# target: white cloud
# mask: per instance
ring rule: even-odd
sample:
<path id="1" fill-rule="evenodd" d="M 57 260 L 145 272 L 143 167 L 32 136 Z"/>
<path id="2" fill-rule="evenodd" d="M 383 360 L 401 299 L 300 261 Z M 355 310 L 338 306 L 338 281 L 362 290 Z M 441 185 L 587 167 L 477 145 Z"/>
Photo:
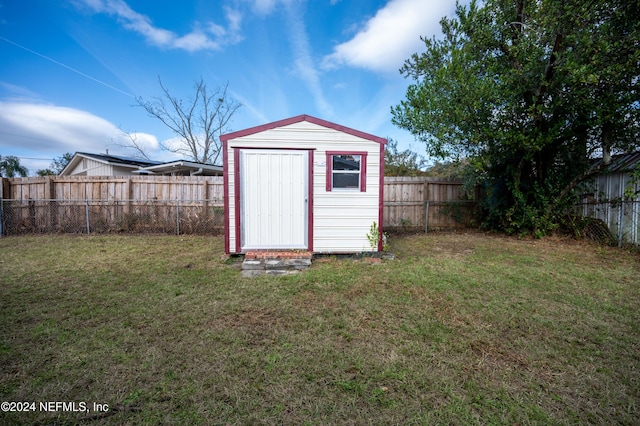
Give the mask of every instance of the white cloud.
<path id="1" fill-rule="evenodd" d="M 272 12 L 279 0 L 250 0 L 251 5 L 256 14 L 262 15 L 266 15 Z"/>
<path id="2" fill-rule="evenodd" d="M 225 6 L 225 17 L 228 22 L 227 28 L 210 21 L 204 25 L 195 22 L 194 29 L 189 34 L 179 35 L 167 29 L 155 27 L 149 17 L 135 11 L 123 0 L 78 0 L 79 4 L 86 6 L 95 13 L 103 13 L 115 16 L 120 24 L 125 28 L 141 35 L 150 43 L 159 47 L 185 50 L 191 52 L 203 50 L 220 50 L 223 46 L 239 42 L 242 38 L 240 33 L 242 16 L 238 11 Z"/>
<path id="3" fill-rule="evenodd" d="M 420 51 L 423 45 L 420 36 L 425 36 L 429 38 L 440 32 L 440 20 L 454 9 L 455 3 L 451 1 L 431 0 L 391 0 L 386 6 L 378 11 L 375 16 L 366 22 L 361 30 L 350 40 L 335 46 L 333 52 L 324 58 L 323 66 L 330 69 L 345 65 L 383 72 L 396 72 L 413 53 Z"/>
<path id="4" fill-rule="evenodd" d="M 233 9 L 229 7 L 225 7 L 225 13 L 229 26 L 229 33 L 238 35 L 240 33 L 242 20 L 242 14 L 240 11 Z"/>
<path id="5" fill-rule="evenodd" d="M 0 147 L 14 147 L 19 146 L 23 148 L 54 153 L 60 153 L 96 149 L 102 150 L 121 131 L 108 121 L 87 112 L 71 108 L 52 105 L 17 102 L 0 102 L 0 127 L 6 137 L 0 138 Z"/>
<path id="6" fill-rule="evenodd" d="M 0 82 L 0 88 L 2 89 L 11 95 L 13 99 L 24 99 L 22 98 L 31 99 L 38 99 L 38 94 L 25 87 L 16 85 L 10 83 L 4 82 Z"/>
<path id="7" fill-rule="evenodd" d="M 313 61 L 309 44 L 308 38 L 304 24 L 303 13 L 297 8 L 291 6 L 287 8 L 287 25 L 294 55 L 294 70 L 300 79 L 304 81 L 314 99 L 317 108 L 325 117 L 332 118 L 333 112 L 329 104 L 326 99 L 320 83 L 320 74 Z"/>
<path id="8" fill-rule="evenodd" d="M 260 123 L 265 123 L 276 120 L 271 120 L 265 114 L 264 109 L 257 107 L 245 97 L 234 91 L 229 88 L 231 96 L 242 103 L 242 110 L 247 110 L 251 115 L 251 116 L 255 118 L 255 122 Z M 240 129 L 230 128 L 230 132 Z"/>
<path id="9" fill-rule="evenodd" d="M 182 49 L 191 52 L 202 50 L 217 50 L 221 47 L 217 43 L 212 40 L 204 33 L 200 31 L 195 31 L 171 41 L 174 48 Z"/>
<path id="10" fill-rule="evenodd" d="M 157 138 L 153 135 L 141 132 L 131 132 L 127 134 L 118 129 L 118 133 L 112 139 L 112 146 L 115 146 L 121 149 L 127 149 L 126 146 L 130 146 L 132 142 L 134 143 L 144 151 L 149 154 L 152 160 L 156 160 L 157 155 L 152 154 L 160 149 L 160 145 Z"/>
<path id="11" fill-rule="evenodd" d="M 82 110 L 54 105 L 11 101 L 0 101 L 0 151 L 5 155 L 15 155 L 28 158 L 23 162 L 33 174 L 39 168 L 48 168 L 52 159 L 65 153 L 78 151 L 96 153 L 104 153 L 107 148 L 112 155 L 135 155 L 135 151 L 122 147 L 128 142 L 127 138 L 119 128 L 107 120 Z M 166 156 L 159 148 L 158 140 L 154 135 L 139 132 L 132 134 L 138 144 L 147 149 L 151 159 L 163 160 Z M 44 158 L 40 161 L 34 161 L 29 157 Z"/>

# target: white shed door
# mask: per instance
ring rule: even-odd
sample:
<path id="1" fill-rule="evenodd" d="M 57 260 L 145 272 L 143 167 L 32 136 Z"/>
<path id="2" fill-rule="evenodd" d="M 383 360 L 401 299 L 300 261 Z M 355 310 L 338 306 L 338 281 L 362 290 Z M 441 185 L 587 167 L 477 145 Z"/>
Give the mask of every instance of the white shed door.
<path id="1" fill-rule="evenodd" d="M 240 158 L 241 212 L 241 232 L 242 250 L 255 249 L 307 249 L 308 191 L 308 151 L 286 150 L 262 150 L 242 149 Z"/>

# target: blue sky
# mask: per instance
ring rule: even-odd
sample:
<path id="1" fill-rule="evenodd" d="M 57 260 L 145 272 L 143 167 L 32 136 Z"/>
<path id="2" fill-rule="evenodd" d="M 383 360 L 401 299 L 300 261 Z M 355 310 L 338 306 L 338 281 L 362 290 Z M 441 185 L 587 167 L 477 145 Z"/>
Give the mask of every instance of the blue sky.
<path id="1" fill-rule="evenodd" d="M 379 136 L 394 138 L 403 150 L 410 147 L 421 153 L 425 150 L 409 134 L 391 125 L 390 107 L 402 100 L 409 82 L 397 71 L 411 54 L 422 50 L 421 36 L 431 37 L 440 35 L 439 19 L 453 14 L 456 0 L 306 0 L 187 0 L 179 2 L 171 0 L 23 0 L 0 0 L 0 155 L 16 155 L 31 172 L 48 167 L 55 156 L 77 151 L 130 155 L 134 152 L 122 147 L 124 129 L 146 145 L 153 159 L 170 160 L 177 157 L 157 150 L 158 142 L 175 137 L 167 128 L 134 105 L 136 95 L 147 99 L 160 94 L 158 76 L 173 95 L 186 99 L 191 96 L 193 83 L 202 77 L 211 89 L 227 85 L 232 96 L 243 104 L 230 125 L 234 131 L 305 113 Z"/>

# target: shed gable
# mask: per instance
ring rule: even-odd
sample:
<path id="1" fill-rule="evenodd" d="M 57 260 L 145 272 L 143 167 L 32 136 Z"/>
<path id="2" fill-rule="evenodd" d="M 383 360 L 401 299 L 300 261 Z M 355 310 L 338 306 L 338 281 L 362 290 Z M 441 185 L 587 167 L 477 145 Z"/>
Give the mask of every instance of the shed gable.
<path id="1" fill-rule="evenodd" d="M 314 117 L 307 115 L 301 115 L 286 119 L 230 133 L 220 136 L 221 141 L 225 142 L 231 139 L 236 139 L 250 136 L 270 130 L 286 128 L 290 126 L 294 128 L 306 128 L 310 130 L 315 127 L 321 127 L 334 130 L 340 132 L 366 140 L 368 140 L 383 144 L 387 143 L 386 139 L 344 126 Z M 291 126 L 296 124 L 300 126 Z"/>

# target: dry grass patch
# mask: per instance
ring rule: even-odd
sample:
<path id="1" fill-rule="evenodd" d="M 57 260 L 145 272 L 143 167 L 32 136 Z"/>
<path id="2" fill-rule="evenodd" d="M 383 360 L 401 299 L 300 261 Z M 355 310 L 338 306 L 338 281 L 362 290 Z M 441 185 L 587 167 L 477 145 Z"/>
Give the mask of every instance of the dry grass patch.
<path id="1" fill-rule="evenodd" d="M 113 408 L 108 414 L 61 412 L 0 413 L 0 423 L 27 424 L 204 424 L 358 424 L 374 422 L 397 424 L 517 424 L 634 423 L 639 415 L 640 261 L 637 253 L 562 240 L 520 240 L 476 233 L 394 236 L 390 244 L 398 259 L 377 265 L 346 259 L 326 258 L 298 276 L 242 278 L 236 267 L 223 261 L 221 238 L 146 236 L 0 238 L 0 394 L 5 401 L 79 401 L 106 403 Z"/>

